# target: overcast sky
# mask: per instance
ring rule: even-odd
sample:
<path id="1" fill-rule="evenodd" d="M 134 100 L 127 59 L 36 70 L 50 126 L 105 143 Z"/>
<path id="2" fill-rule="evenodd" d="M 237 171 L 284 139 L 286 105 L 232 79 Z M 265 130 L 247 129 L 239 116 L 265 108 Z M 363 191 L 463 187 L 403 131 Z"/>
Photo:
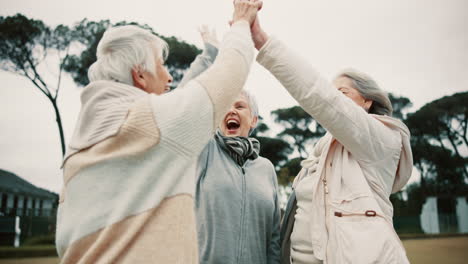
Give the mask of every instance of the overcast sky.
<path id="1" fill-rule="evenodd" d="M 343 68 L 352 67 L 368 73 L 376 79 L 384 90 L 410 98 L 414 105 L 412 111 L 435 99 L 468 89 L 468 0 L 390 0 L 384 1 L 368 0 L 342 1 L 332 0 L 265 0 L 260 16 L 261 23 L 267 32 L 283 40 L 292 49 L 299 53 L 328 78 L 333 78 L 334 74 Z M 168 36 L 174 36 L 201 47 L 201 42 L 196 29 L 199 24 L 208 24 L 214 26 L 220 36 L 228 29 L 227 23 L 232 13 L 232 0 L 227 0 L 107 1 L 85 0 L 75 1 L 53 0 L 0 0 L 0 16 L 10 16 L 20 12 L 30 18 L 43 20 L 47 25 L 54 26 L 61 24 L 71 25 L 85 18 L 92 20 L 110 19 L 113 23 L 124 20 L 150 25 L 156 32 Z M 60 166 L 61 156 L 58 132 L 51 104 L 29 81 L 13 74 L 0 71 L 0 125 L 0 168 L 15 173 L 40 187 L 59 192 L 62 183 Z M 255 63 L 246 86 L 258 98 L 261 115 L 270 123 L 270 111 L 279 108 L 294 106 L 295 102 L 271 75 Z M 80 89 L 67 77 L 63 83 L 59 101 L 59 106 L 62 114 L 66 139 L 70 139 L 79 110 L 79 99 Z M 57 66 L 53 64 L 46 67 L 52 76 Z M 50 78 L 50 83 L 55 83 L 54 78 Z"/>

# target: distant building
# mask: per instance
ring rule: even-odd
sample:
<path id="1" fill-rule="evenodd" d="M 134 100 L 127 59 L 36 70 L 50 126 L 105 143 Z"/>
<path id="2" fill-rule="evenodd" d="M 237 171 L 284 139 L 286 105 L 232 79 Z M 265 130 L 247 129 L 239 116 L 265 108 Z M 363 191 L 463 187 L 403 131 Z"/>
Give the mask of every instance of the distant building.
<path id="1" fill-rule="evenodd" d="M 0 169 L 0 216 L 34 216 L 51 217 L 55 216 L 58 200 L 58 196 L 57 194 L 35 186 L 22 178 L 10 172 Z"/>

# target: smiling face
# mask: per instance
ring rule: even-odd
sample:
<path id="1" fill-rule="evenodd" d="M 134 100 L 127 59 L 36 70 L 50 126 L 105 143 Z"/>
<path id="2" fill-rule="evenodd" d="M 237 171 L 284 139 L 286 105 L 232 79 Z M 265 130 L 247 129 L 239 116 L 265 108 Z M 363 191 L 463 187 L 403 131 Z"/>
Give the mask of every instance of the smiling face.
<path id="1" fill-rule="evenodd" d="M 257 117 L 253 117 L 251 109 L 247 99 L 245 95 L 241 94 L 232 105 L 229 111 L 225 116 L 219 126 L 220 129 L 225 136 L 232 137 L 238 136 L 247 137 L 251 129 L 255 128 L 257 121 Z"/>
<path id="2" fill-rule="evenodd" d="M 369 100 L 363 97 L 356 88 L 353 87 L 353 83 L 351 79 L 343 76 L 337 78 L 334 82 L 334 84 L 337 88 L 340 91 L 346 96 L 352 100 L 357 104 L 363 108 L 368 112 L 372 104 L 372 100 Z"/>

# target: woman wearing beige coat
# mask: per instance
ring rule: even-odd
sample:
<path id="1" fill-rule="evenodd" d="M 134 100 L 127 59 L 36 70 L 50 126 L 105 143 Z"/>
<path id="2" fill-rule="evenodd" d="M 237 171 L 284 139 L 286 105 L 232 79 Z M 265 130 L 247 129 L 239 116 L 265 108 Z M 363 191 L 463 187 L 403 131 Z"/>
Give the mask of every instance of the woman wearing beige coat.
<path id="1" fill-rule="evenodd" d="M 412 159 L 408 129 L 402 122 L 391 117 L 392 108 L 388 97 L 369 76 L 352 70 L 340 73 L 333 83 L 329 83 L 307 62 L 300 56 L 290 51 L 285 44 L 274 37 L 270 37 L 259 27 L 258 17 L 252 28 L 252 36 L 256 47 L 259 51 L 257 61 L 274 75 L 302 107 L 329 132 L 315 145 L 307 160 L 302 162 L 302 168 L 293 185 L 294 191 L 283 219 L 282 235 L 282 263 L 340 263 L 408 263 L 405 251 L 392 225 L 393 209 L 389 196 L 403 187 L 409 179 L 412 169 Z"/>

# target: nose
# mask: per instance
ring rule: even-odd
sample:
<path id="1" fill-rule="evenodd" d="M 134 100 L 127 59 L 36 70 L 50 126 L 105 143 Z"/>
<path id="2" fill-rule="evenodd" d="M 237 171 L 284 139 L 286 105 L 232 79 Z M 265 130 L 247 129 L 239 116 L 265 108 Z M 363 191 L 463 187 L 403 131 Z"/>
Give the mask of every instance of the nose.
<path id="1" fill-rule="evenodd" d="M 168 76 L 168 83 L 172 83 L 173 82 L 173 78 L 168 69 L 166 67 L 166 71 Z"/>
<path id="2" fill-rule="evenodd" d="M 237 111 L 235 107 L 233 106 L 231 106 L 229 110 L 228 114 L 237 114 Z"/>

